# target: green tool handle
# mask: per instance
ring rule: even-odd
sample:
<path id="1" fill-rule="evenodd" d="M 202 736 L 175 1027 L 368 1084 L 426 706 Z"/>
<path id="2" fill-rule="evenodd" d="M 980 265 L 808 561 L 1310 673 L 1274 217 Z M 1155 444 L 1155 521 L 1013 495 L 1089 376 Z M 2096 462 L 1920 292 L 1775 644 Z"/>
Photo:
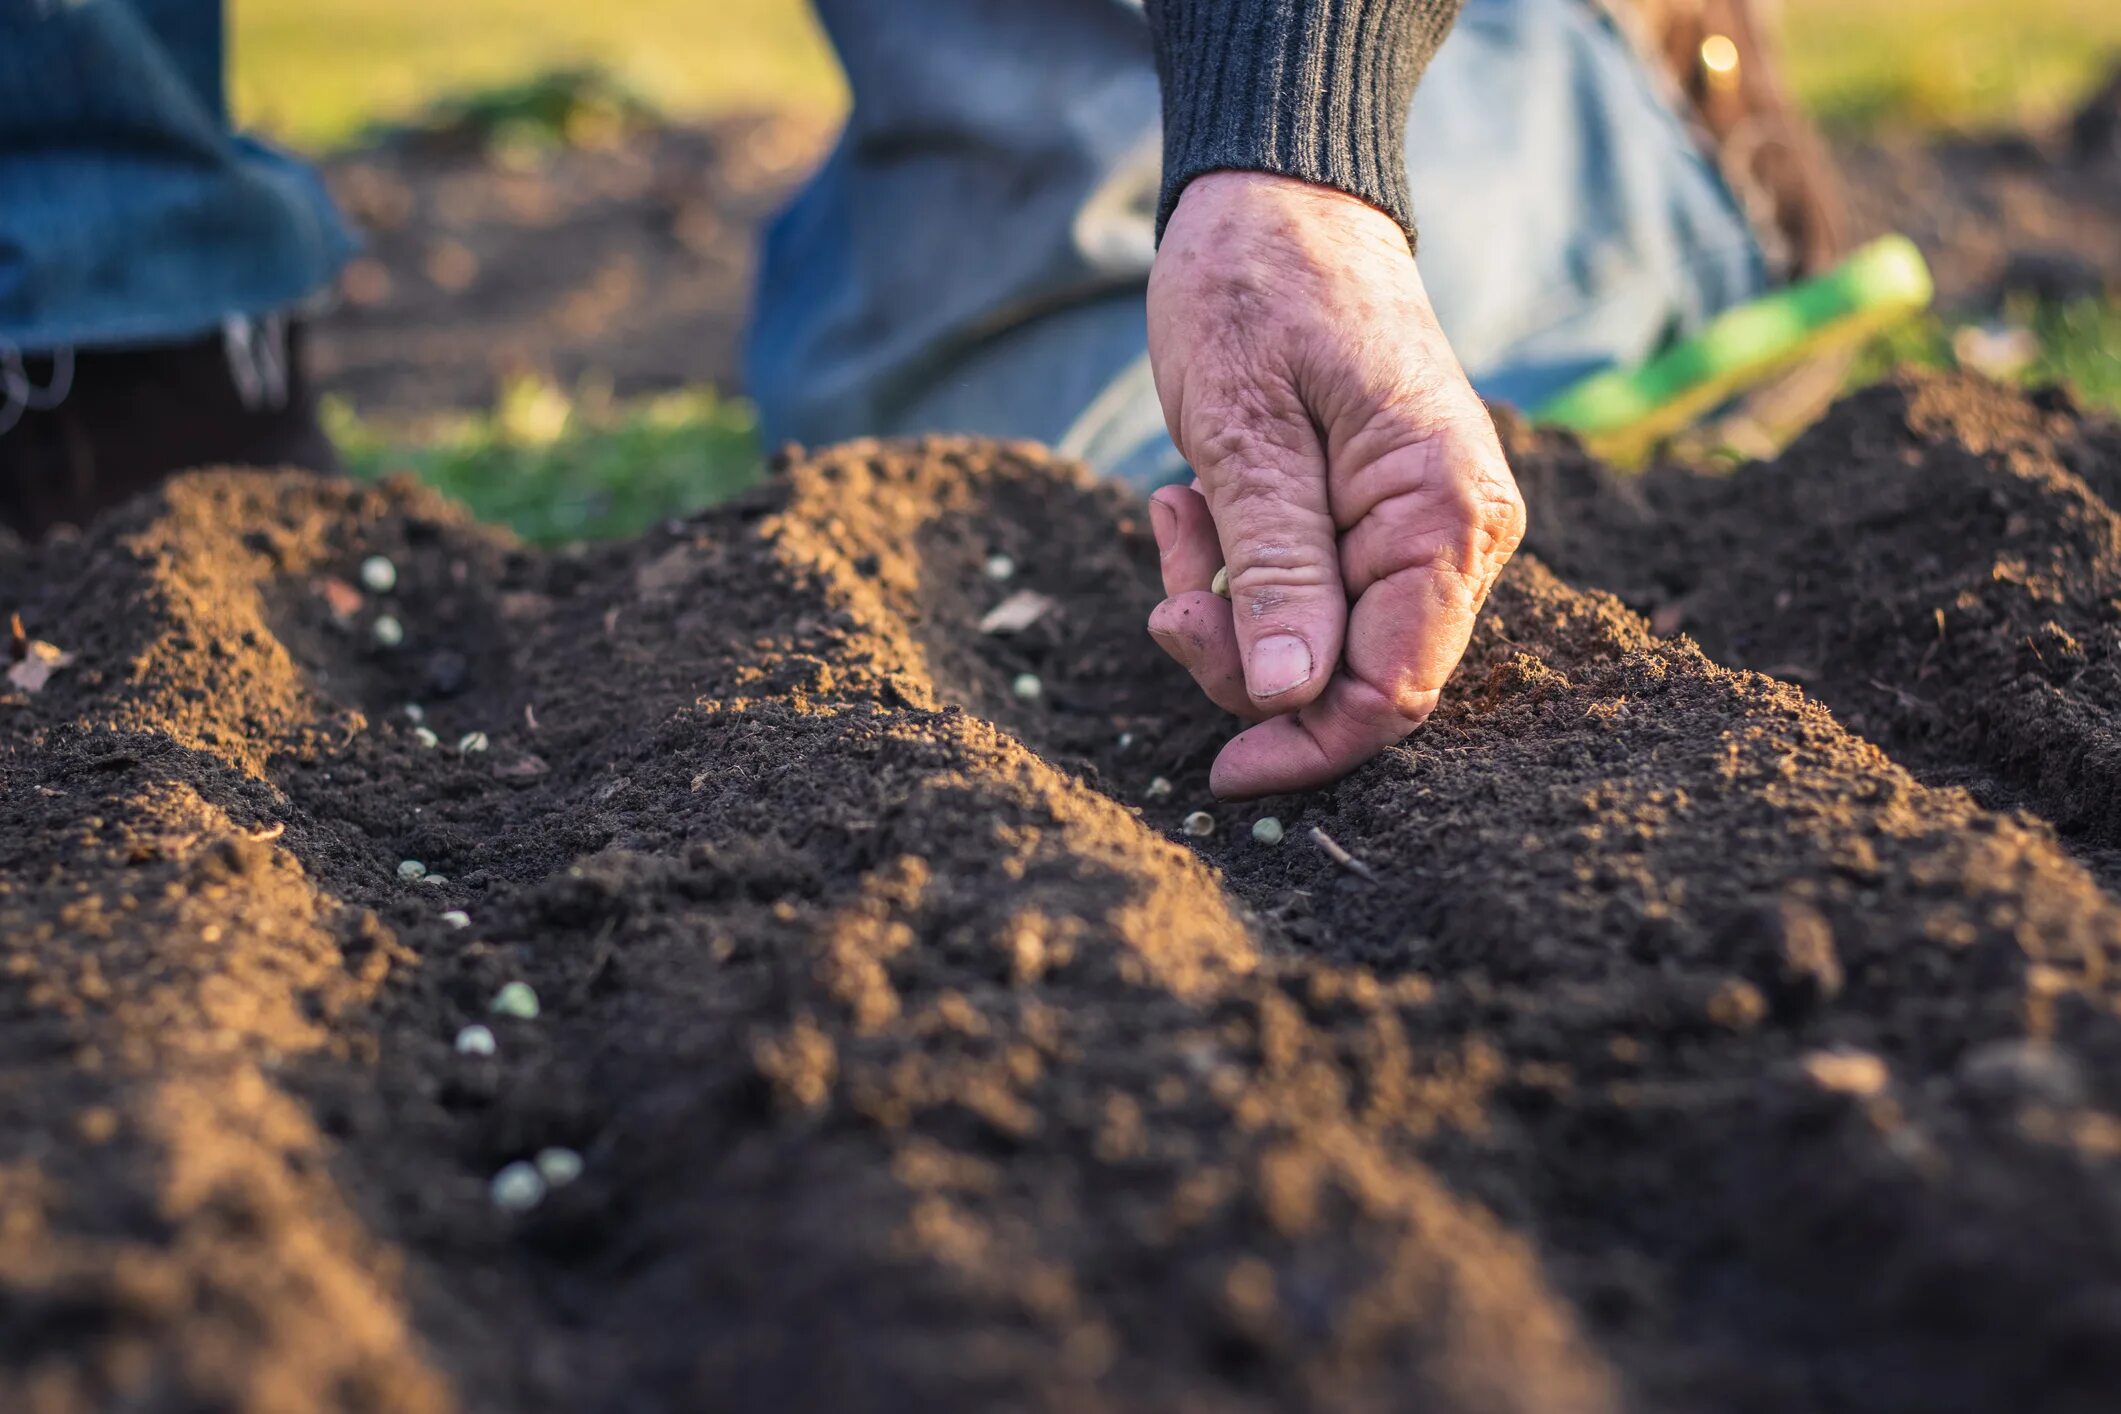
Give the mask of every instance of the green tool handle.
<path id="1" fill-rule="evenodd" d="M 1636 367 L 1598 373 L 1566 389 L 1534 411 L 1534 421 L 1573 430 L 1596 449 L 1628 459 L 1684 427 L 1749 384 L 1822 347 L 1867 335 L 1927 306 L 1935 290 L 1929 270 L 1916 246 L 1903 235 L 1890 235 L 1866 244 L 1833 270 L 1726 311 L 1701 330 Z"/>

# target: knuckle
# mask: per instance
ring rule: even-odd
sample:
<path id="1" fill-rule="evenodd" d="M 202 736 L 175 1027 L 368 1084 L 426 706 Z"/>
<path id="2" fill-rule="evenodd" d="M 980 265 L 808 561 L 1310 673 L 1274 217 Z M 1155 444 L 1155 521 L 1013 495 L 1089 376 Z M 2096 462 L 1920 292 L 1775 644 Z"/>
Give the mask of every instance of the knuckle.
<path id="1" fill-rule="evenodd" d="M 1233 569 L 1230 575 L 1232 602 L 1253 619 L 1268 617 L 1290 604 L 1315 601 L 1322 592 L 1339 587 L 1338 568 L 1322 563 L 1314 556 L 1281 546 L 1267 546 L 1268 558 L 1254 559 Z"/>

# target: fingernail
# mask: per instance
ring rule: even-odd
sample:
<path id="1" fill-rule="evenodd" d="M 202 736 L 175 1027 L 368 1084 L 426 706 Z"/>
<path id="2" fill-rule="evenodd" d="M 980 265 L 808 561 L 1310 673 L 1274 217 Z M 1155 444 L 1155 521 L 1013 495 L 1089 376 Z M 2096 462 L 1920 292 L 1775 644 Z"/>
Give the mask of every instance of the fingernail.
<path id="1" fill-rule="evenodd" d="M 1175 522 L 1175 512 L 1159 499 L 1151 498 L 1148 504 L 1153 534 L 1160 551 L 1167 551 Z"/>
<path id="2" fill-rule="evenodd" d="M 1278 634 L 1263 638 L 1254 645 L 1250 660 L 1249 687 L 1256 698 L 1273 697 L 1303 685 L 1312 676 L 1313 664 L 1310 649 L 1304 640 L 1294 635 Z"/>

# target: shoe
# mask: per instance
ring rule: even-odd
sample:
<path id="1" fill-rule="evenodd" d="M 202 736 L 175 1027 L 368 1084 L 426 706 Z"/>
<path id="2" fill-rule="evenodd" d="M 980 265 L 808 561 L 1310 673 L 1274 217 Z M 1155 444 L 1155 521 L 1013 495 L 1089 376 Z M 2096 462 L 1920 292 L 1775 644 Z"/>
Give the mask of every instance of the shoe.
<path id="1" fill-rule="evenodd" d="M 339 470 L 338 458 L 318 420 L 314 393 L 302 366 L 303 329 L 277 316 L 231 320 L 220 333 L 190 342 L 134 349 L 79 349 L 28 357 L 0 347 L 0 523 L 30 539 L 61 525 L 79 526 L 181 470 L 207 466 L 300 467 L 330 474 Z"/>

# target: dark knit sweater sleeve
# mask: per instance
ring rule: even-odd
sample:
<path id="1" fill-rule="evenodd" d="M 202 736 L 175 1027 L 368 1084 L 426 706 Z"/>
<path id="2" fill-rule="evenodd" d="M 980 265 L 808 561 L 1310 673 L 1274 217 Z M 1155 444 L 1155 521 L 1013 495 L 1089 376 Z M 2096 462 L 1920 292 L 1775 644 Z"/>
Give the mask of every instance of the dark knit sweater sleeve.
<path id="1" fill-rule="evenodd" d="M 1226 168 L 1278 173 L 1338 188 L 1391 213 L 1414 237 L 1414 225 L 1406 185 L 1404 145 L 1408 109 L 1417 80 L 1462 7 L 1462 0 L 1146 0 L 1162 88 L 1164 161 L 1157 225 L 1158 239 L 1186 183 L 1201 174 Z"/>

